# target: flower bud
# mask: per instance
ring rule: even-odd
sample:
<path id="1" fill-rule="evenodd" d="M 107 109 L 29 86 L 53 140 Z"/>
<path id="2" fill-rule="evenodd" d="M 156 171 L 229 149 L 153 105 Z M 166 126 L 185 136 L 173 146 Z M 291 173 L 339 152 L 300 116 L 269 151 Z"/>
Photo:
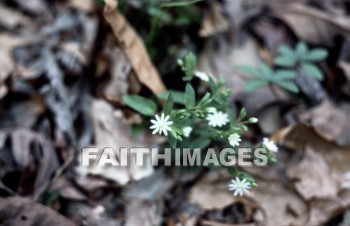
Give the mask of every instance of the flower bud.
<path id="1" fill-rule="evenodd" d="M 252 123 L 257 123 L 258 121 L 258 119 L 254 117 L 252 117 L 248 119 L 248 122 L 254 124 Z"/>

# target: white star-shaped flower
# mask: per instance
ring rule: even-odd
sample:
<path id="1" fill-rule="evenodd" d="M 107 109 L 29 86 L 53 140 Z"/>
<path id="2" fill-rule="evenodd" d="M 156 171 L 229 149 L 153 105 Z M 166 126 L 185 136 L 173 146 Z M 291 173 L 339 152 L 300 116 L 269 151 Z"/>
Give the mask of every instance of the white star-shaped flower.
<path id="1" fill-rule="evenodd" d="M 263 143 L 262 143 L 264 147 L 270 151 L 275 152 L 279 151 L 278 150 L 278 148 L 274 142 L 269 140 L 268 138 L 263 138 Z"/>
<path id="2" fill-rule="evenodd" d="M 192 131 L 192 128 L 190 127 L 185 127 L 181 130 L 183 131 L 183 134 L 185 137 L 189 137 Z"/>
<path id="3" fill-rule="evenodd" d="M 171 129 L 169 126 L 173 124 L 173 121 L 169 121 L 169 115 L 167 116 L 164 115 L 164 113 L 162 113 L 160 118 L 156 113 L 155 118 L 157 120 L 152 119 L 151 122 L 153 124 L 150 128 L 150 129 L 154 129 L 152 133 L 153 134 L 154 134 L 158 132 L 160 134 L 164 133 L 165 137 L 166 136 L 168 135 L 168 131 L 171 131 Z"/>
<path id="4" fill-rule="evenodd" d="M 209 77 L 208 74 L 207 74 L 204 72 L 200 71 L 196 71 L 194 75 L 204 81 L 208 82 L 209 81 Z"/>
<path id="5" fill-rule="evenodd" d="M 237 177 L 235 179 L 231 180 L 231 182 L 228 187 L 230 191 L 234 191 L 233 195 L 236 196 L 238 195 L 243 196 L 243 194 L 248 192 L 248 191 L 251 187 L 249 182 L 247 182 L 245 178 L 241 180 L 239 180 L 241 179 Z"/>
<path id="6" fill-rule="evenodd" d="M 239 142 L 241 141 L 240 135 L 236 133 L 232 134 L 228 137 L 228 138 L 230 145 L 234 147 L 237 146 L 239 146 Z"/>
<path id="7" fill-rule="evenodd" d="M 208 115 L 206 119 L 208 120 L 208 125 L 214 127 L 220 127 L 227 124 L 229 121 L 228 116 L 227 114 L 220 111 L 218 112 L 216 111 Z"/>

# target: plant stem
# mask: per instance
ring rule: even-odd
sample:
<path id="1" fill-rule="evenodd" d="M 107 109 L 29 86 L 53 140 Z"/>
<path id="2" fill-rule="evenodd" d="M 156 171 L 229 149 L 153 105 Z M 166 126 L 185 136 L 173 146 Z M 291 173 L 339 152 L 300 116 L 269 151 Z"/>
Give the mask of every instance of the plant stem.
<path id="1" fill-rule="evenodd" d="M 280 102 L 280 98 L 279 98 L 277 93 L 274 88 L 272 84 L 270 82 L 269 87 L 269 88 L 271 92 L 278 102 L 279 100 Z"/>

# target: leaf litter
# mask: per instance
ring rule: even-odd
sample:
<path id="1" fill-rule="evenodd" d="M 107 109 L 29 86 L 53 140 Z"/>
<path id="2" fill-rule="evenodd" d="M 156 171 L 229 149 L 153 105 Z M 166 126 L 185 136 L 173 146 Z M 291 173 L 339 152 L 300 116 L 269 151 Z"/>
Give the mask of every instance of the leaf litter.
<path id="1" fill-rule="evenodd" d="M 348 225 L 350 200 L 349 99 L 350 59 L 347 52 L 349 45 L 349 4 L 341 2 L 335 5 L 332 1 L 265 1 L 202 1 L 188 8 L 194 14 L 199 13 L 203 17 L 202 24 L 173 26 L 160 23 L 159 36 L 168 46 L 163 49 L 160 41 L 157 54 L 149 54 L 151 48 L 143 30 L 148 27 L 149 16 L 143 10 L 141 1 L 60 1 L 31 0 L 25 1 L 12 0 L 0 3 L 0 206 L 0 224 L 9 225 L 236 225 L 255 226 L 260 225 Z M 143 132 L 133 135 L 134 125 L 142 123 L 142 117 L 124 105 L 122 100 L 125 95 L 157 95 L 168 88 L 183 89 L 174 65 L 169 64 L 169 59 L 181 57 L 187 48 L 194 48 L 200 57 L 197 69 L 215 76 L 223 76 L 232 92 L 232 108 L 246 107 L 250 115 L 259 117 L 260 123 L 247 134 L 248 143 L 255 144 L 268 135 L 279 144 L 278 162 L 269 168 L 259 169 L 253 167 L 246 170 L 258 178 L 258 187 L 245 197 L 236 198 L 226 189 L 230 175 L 211 169 L 200 169 L 200 171 L 147 166 L 143 168 L 134 166 L 104 169 L 77 167 L 82 146 L 158 146 L 163 140 Z M 281 43 L 293 48 L 300 39 L 312 47 L 326 47 L 332 56 L 319 64 L 325 78 L 321 83 L 300 71 L 297 82 L 302 94 L 297 98 L 286 94 L 277 87 L 273 92 L 267 87 L 252 93 L 245 92 L 243 87 L 250 77 L 236 69 L 238 65 L 256 66 L 262 61 L 271 66 Z M 205 83 L 194 85 L 202 90 L 206 90 Z M 168 68 L 163 75 L 158 68 Z"/>

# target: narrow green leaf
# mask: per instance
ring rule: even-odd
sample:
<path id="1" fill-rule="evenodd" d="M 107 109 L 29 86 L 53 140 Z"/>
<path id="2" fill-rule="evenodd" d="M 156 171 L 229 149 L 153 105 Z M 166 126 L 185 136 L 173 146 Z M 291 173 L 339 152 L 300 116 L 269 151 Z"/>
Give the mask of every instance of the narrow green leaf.
<path id="1" fill-rule="evenodd" d="M 286 90 L 294 93 L 298 93 L 299 91 L 298 87 L 292 82 L 288 81 L 276 81 L 275 84 L 281 87 Z"/>
<path id="2" fill-rule="evenodd" d="M 256 77 L 261 77 L 261 76 L 258 70 L 257 70 L 250 66 L 243 65 L 239 65 L 237 66 L 236 66 L 239 71 L 246 73 L 250 75 L 252 75 Z"/>
<path id="3" fill-rule="evenodd" d="M 328 51 L 325 49 L 320 48 L 316 48 L 316 49 L 311 50 L 305 57 L 304 59 L 310 61 L 320 61 L 325 59 L 328 55 Z"/>
<path id="4" fill-rule="evenodd" d="M 281 44 L 278 48 L 278 50 L 280 54 L 285 56 L 288 57 L 294 57 L 294 53 L 293 49 L 288 46 L 284 44 Z"/>
<path id="5" fill-rule="evenodd" d="M 165 23 L 170 23 L 172 20 L 172 16 L 166 11 L 162 9 L 156 7 L 152 7 L 148 9 L 148 14 L 153 17 L 158 18 L 162 21 L 167 22 Z"/>
<path id="6" fill-rule="evenodd" d="M 176 148 L 177 143 L 177 139 L 175 137 L 172 132 L 170 132 L 167 137 L 167 139 L 171 148 Z"/>
<path id="7" fill-rule="evenodd" d="M 308 47 L 305 42 L 300 41 L 299 43 L 298 41 L 296 48 L 296 52 L 297 56 L 302 58 L 306 55 L 308 51 Z"/>
<path id="8" fill-rule="evenodd" d="M 174 101 L 173 95 L 171 91 L 170 92 L 168 96 L 167 100 L 164 107 L 163 113 L 166 115 L 170 115 L 173 109 Z"/>
<path id="9" fill-rule="evenodd" d="M 323 80 L 323 74 L 321 70 L 315 65 L 310 63 L 304 63 L 301 65 L 301 69 L 307 74 L 314 77 L 315 78 L 319 80 Z"/>
<path id="10" fill-rule="evenodd" d="M 151 116 L 152 116 L 156 113 L 157 107 L 156 103 L 153 101 L 149 99 L 145 98 L 141 96 L 135 95 L 127 95 L 122 97 L 123 101 L 127 106 L 128 106 L 134 110 L 144 115 Z"/>
<path id="11" fill-rule="evenodd" d="M 257 79 L 253 79 L 253 80 L 248 81 L 245 85 L 244 87 L 245 91 L 252 92 L 250 91 L 255 91 L 255 90 L 263 87 L 267 85 L 269 83 L 266 81 Z"/>
<path id="12" fill-rule="evenodd" d="M 279 80 L 294 79 L 296 76 L 296 72 L 292 70 L 279 70 L 275 72 L 274 76 L 274 80 Z"/>
<path id="13" fill-rule="evenodd" d="M 191 5 L 201 1 L 204 1 L 202 0 L 190 0 L 188 1 L 181 1 L 171 2 L 167 2 L 160 4 L 160 7 L 178 7 Z"/>
<path id="14" fill-rule="evenodd" d="M 186 108 L 190 108 L 194 107 L 196 99 L 195 101 L 195 92 L 193 88 L 190 84 L 188 84 L 186 85 L 185 94 L 185 102 Z"/>
<path id="15" fill-rule="evenodd" d="M 296 64 L 296 60 L 294 56 L 292 55 L 293 56 L 288 57 L 290 56 L 279 56 L 274 59 L 274 64 L 278 66 L 287 67 L 292 67 Z"/>
<path id="16" fill-rule="evenodd" d="M 174 102 L 174 103 L 181 104 L 185 105 L 185 93 L 183 92 L 175 91 L 171 91 L 173 96 Z M 158 93 L 158 98 L 161 99 L 166 100 L 168 97 L 170 93 L 170 91 L 165 91 L 163 92 L 159 94 Z"/>
<path id="17" fill-rule="evenodd" d="M 264 78 L 268 78 L 272 76 L 273 75 L 273 71 L 267 64 L 263 63 L 262 62 L 259 66 L 259 70 L 263 76 Z"/>

